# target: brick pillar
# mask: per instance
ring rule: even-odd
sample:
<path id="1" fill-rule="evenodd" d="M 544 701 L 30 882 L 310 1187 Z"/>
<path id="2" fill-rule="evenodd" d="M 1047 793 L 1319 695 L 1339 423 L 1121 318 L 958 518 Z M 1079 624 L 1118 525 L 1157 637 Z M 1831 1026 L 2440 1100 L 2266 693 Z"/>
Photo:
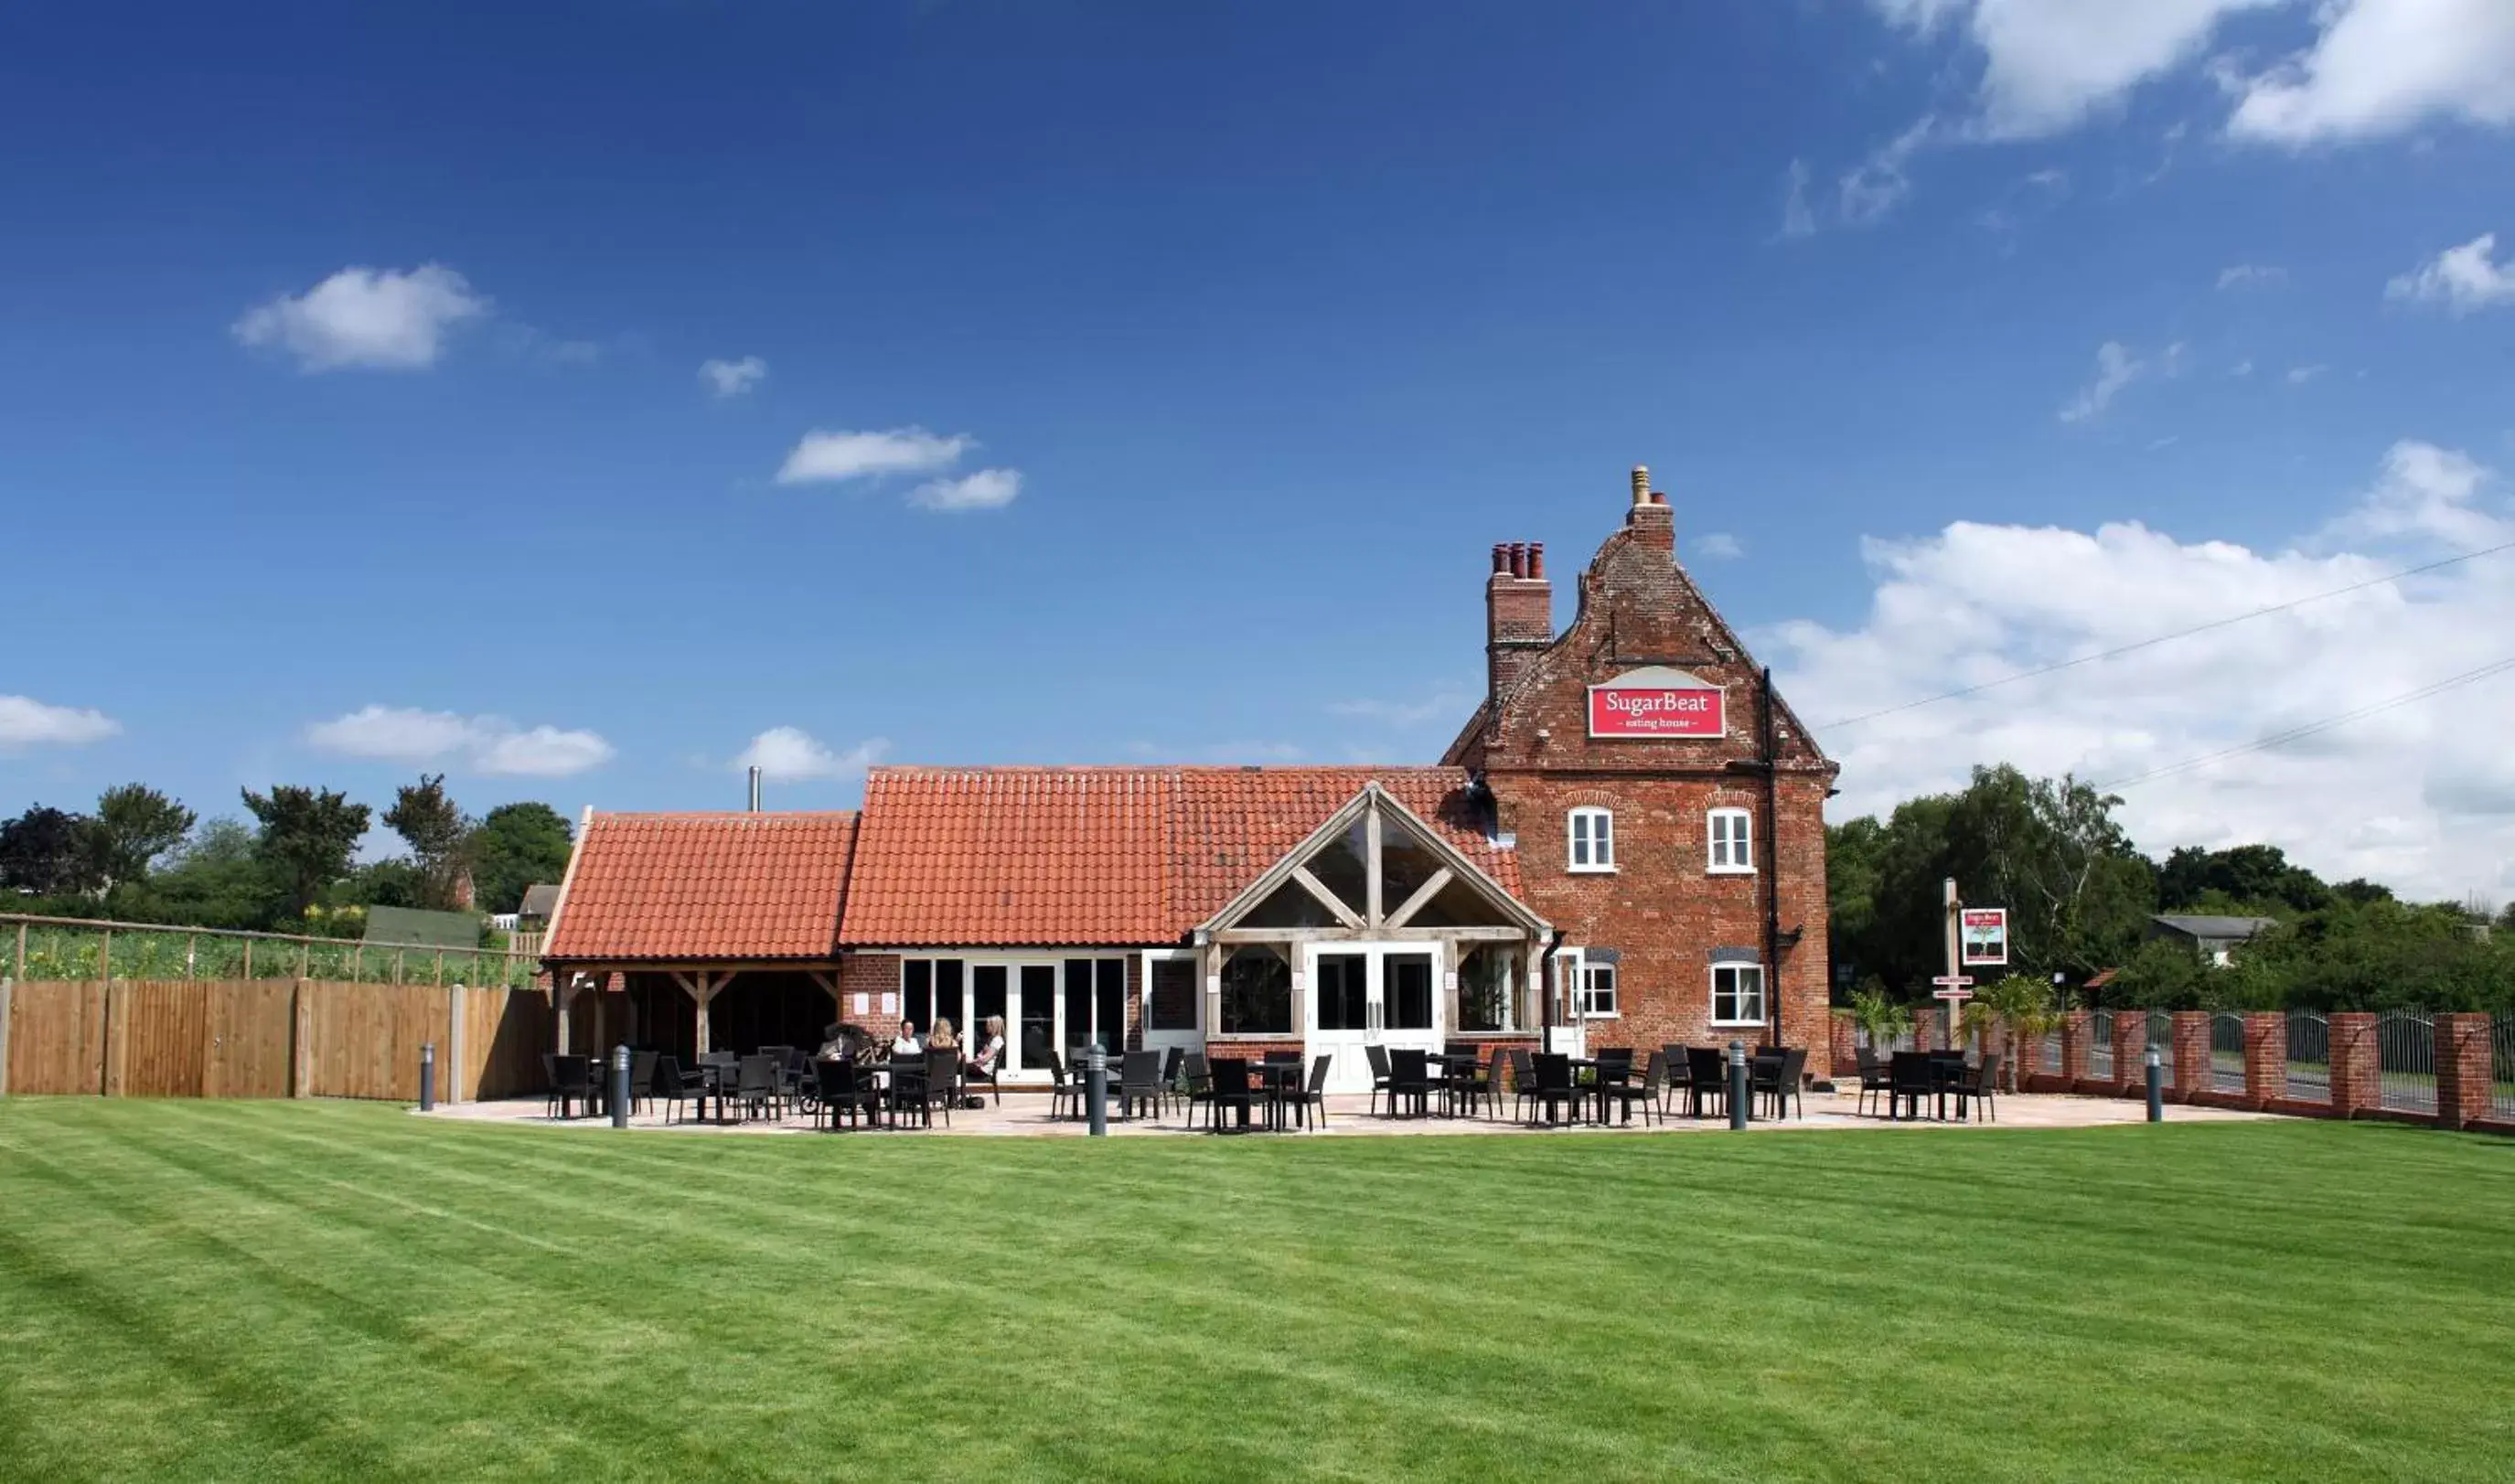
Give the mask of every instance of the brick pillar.
<path id="1" fill-rule="evenodd" d="M 2211 1036 L 2211 1014 L 2206 1011 L 2181 1010 L 2173 1012 L 2169 1052 L 2172 1058 L 2174 1094 L 2177 1101 L 2192 1102 L 2212 1087 Z"/>
<path id="2" fill-rule="evenodd" d="M 2437 1123 L 2444 1129 L 2458 1129 L 2489 1116 L 2491 1110 L 2492 1032 L 2490 1014 L 2465 1012 L 2437 1014 L 2434 1019 Z"/>
<path id="3" fill-rule="evenodd" d="M 2087 1078 L 2092 1029 L 2090 1012 L 2083 1010 L 2067 1010 L 2062 1027 L 2062 1061 L 2061 1076 L 2068 1090 L 2075 1090 L 2076 1085 Z"/>
<path id="4" fill-rule="evenodd" d="M 2381 1106 L 2381 1090 L 2376 1030 L 2377 1015 L 2365 1012 L 2336 1012 L 2329 1015 L 2330 1100 L 2334 1117 L 2347 1118 L 2371 1112 Z"/>
<path id="5" fill-rule="evenodd" d="M 2126 1010 L 2115 1011 L 2112 1038 L 2116 1091 L 2126 1095 L 2145 1095 L 2145 1052 L 2147 1042 L 2145 1011 Z"/>
<path id="6" fill-rule="evenodd" d="M 1917 1007 L 1915 1017 L 1915 1049 L 1925 1051 L 1939 1049 L 1941 1025 L 1937 1002 L 1930 1002 L 1924 1007 Z"/>
<path id="7" fill-rule="evenodd" d="M 1834 1071 L 1837 1075 L 1855 1066 L 1857 1058 L 1855 1025 L 1848 1011 L 1836 1010 L 1829 1013 L 1829 1044 Z"/>
<path id="8" fill-rule="evenodd" d="M 2246 1093 L 2247 1102 L 2259 1109 L 2287 1097 L 2286 1049 L 2288 1026 L 2285 1011 L 2251 1012 L 2244 1016 Z"/>

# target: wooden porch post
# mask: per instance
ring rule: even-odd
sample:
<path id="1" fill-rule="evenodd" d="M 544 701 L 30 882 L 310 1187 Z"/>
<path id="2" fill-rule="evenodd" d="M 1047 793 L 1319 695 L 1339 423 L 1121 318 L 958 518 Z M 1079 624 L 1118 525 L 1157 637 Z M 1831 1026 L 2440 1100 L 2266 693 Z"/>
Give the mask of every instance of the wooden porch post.
<path id="1" fill-rule="evenodd" d="M 704 970 L 687 973 L 676 970 L 673 975 L 676 981 L 693 1001 L 696 1008 L 694 1029 L 694 1054 L 702 1055 L 712 1051 L 710 1022 L 708 1011 L 710 1003 L 731 978 L 734 971 L 729 970 L 720 975 L 713 975 Z"/>

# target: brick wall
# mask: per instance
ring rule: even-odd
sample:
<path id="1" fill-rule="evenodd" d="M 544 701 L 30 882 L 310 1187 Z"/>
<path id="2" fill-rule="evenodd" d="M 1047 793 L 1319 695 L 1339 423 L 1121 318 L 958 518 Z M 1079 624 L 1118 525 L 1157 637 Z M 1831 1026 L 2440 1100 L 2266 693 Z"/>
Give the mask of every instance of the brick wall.
<path id="1" fill-rule="evenodd" d="M 900 1016 L 896 998 L 901 986 L 900 960 L 898 955 L 849 952 L 842 958 L 840 971 L 840 1000 L 839 1018 L 860 1026 L 886 1041 L 897 1034 Z M 867 994 L 866 1010 L 861 1014 L 854 1012 L 854 994 Z M 886 1014 L 884 1010 L 884 995 L 892 995 L 892 1008 Z"/>
<path id="2" fill-rule="evenodd" d="M 2197 1102 L 2213 1087 L 2211 1049 L 2211 1014 L 2206 1011 L 2184 1010 L 2171 1013 L 2170 1051 L 2174 1073 L 2170 1090 L 2174 1101 Z"/>
<path id="3" fill-rule="evenodd" d="M 2091 1013 L 2084 1010 L 2066 1010 L 2062 1031 L 2062 1059 L 2061 1078 L 2065 1089 L 2074 1089 L 2088 1078 L 2092 1032 Z"/>
<path id="4" fill-rule="evenodd" d="M 2335 1012 L 2328 1015 L 2331 1108 L 2334 1116 L 2345 1118 L 2370 1114 L 2380 1108 L 2381 1088 L 2375 1014 L 2361 1012 Z"/>
<path id="5" fill-rule="evenodd" d="M 2287 1015 L 2280 1011 L 2247 1013 L 2244 1017 L 2246 1100 L 2255 1108 L 2264 1108 L 2287 1098 Z"/>
<path id="6" fill-rule="evenodd" d="M 2114 1014 L 2112 1041 L 2115 1086 L 2125 1093 L 2145 1096 L 2145 1052 L 2147 1042 L 2145 1013 L 2137 1010 L 2123 1010 Z"/>
<path id="7" fill-rule="evenodd" d="M 2492 1065 L 2491 1016 L 2485 1013 L 2441 1013 L 2432 1018 L 2435 1038 L 2437 1120 L 2442 1128 L 2458 1129 L 2490 1117 Z"/>
<path id="8" fill-rule="evenodd" d="M 1774 699 L 1777 764 L 1769 808 L 1761 766 L 1762 676 L 1754 660 L 1675 560 L 1673 511 L 1638 472 L 1624 527 L 1608 538 L 1578 581 L 1578 611 L 1571 625 L 1542 647 L 1529 647 L 1529 634 L 1551 631 L 1549 586 L 1513 575 L 1506 549 L 1487 584 L 1492 690 L 1484 721 L 1455 744 L 1446 761 L 1481 770 L 1494 794 L 1500 830 L 1516 836 L 1525 898 L 1576 946 L 1617 949 L 1622 1023 L 1590 1028 L 1594 1040 L 1639 1047 L 1766 1039 L 1764 1027 L 1711 1023 L 1714 949 L 1741 949 L 1767 960 L 1765 891 L 1773 890 L 1780 932 L 1799 937 L 1764 969 L 1768 1015 L 1778 1007 L 1784 1042 L 1807 1048 L 1810 1076 L 1831 1075 L 1823 802 L 1835 773 L 1783 700 Z M 1634 669 L 1674 667 L 1723 687 L 1725 732 L 1717 738 L 1589 738 L 1587 687 Z M 1577 805 L 1602 805 L 1614 813 L 1616 870 L 1597 874 L 1570 870 L 1566 816 Z M 1716 875 L 1709 866 L 1709 809 L 1743 807 L 1752 818 L 1753 872 Z"/>

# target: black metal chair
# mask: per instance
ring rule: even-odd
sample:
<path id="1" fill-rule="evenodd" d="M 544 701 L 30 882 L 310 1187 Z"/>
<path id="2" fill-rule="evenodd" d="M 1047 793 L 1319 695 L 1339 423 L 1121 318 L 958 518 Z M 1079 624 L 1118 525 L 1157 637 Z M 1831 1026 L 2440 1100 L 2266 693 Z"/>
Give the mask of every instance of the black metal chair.
<path id="1" fill-rule="evenodd" d="M 1044 1052 L 1051 1080 L 1051 1120 L 1065 1116 L 1081 1117 L 1083 1090 L 1078 1077 L 1052 1050 Z"/>
<path id="2" fill-rule="evenodd" d="M 1184 1091 L 1181 1079 L 1182 1070 L 1187 1053 L 1183 1048 L 1174 1045 L 1164 1052 L 1160 1080 L 1166 1089 L 1175 1098 Z"/>
<path id="3" fill-rule="evenodd" d="M 1665 1119 L 1672 1102 L 1690 1092 L 1692 1078 L 1689 1049 L 1682 1044 L 1670 1043 L 1663 1046 L 1661 1052 L 1665 1059 L 1666 1077 L 1660 1110 Z"/>
<path id="4" fill-rule="evenodd" d="M 1480 1105 L 1491 1108 L 1496 1100 L 1505 1063 L 1499 1048 L 1490 1063 L 1474 1060 L 1475 1049 L 1469 1044 L 1463 1052 L 1453 1054 L 1444 1060 L 1444 1084 L 1445 1101 L 1452 1116 L 1473 1116 Z"/>
<path id="5" fill-rule="evenodd" d="M 1803 1047 L 1783 1051 L 1778 1057 L 1758 1058 L 1754 1070 L 1753 1090 L 1756 1096 L 1772 1098 L 1776 1119 L 1788 1117 L 1792 1099 L 1798 1098 L 1799 1116 L 1804 1119 L 1804 1105 L 1801 1086 L 1807 1051 Z"/>
<path id="6" fill-rule="evenodd" d="M 889 1085 L 886 1097 L 889 1127 L 898 1128 L 906 1116 L 913 1112 L 924 1127 L 930 1129 L 932 1124 L 932 1089 L 929 1077 L 929 1062 L 923 1056 L 896 1057 L 888 1064 Z"/>
<path id="7" fill-rule="evenodd" d="M 1298 1122 L 1306 1128 L 1308 1109 L 1315 1108 L 1318 1113 L 1318 1126 L 1324 1130 L 1328 1123 L 1325 1107 L 1326 1089 L 1332 1060 L 1332 1053 L 1320 1053 L 1313 1058 L 1306 1084 L 1294 1091 L 1292 1100 Z"/>
<path id="8" fill-rule="evenodd" d="M 1555 1122 L 1554 1107 L 1559 1102 L 1567 1107 L 1573 1121 L 1578 1122 L 1584 1093 L 1575 1083 L 1569 1055 L 1562 1053 L 1541 1053 L 1533 1055 L 1535 1099 L 1549 1124 Z"/>
<path id="9" fill-rule="evenodd" d="M 1378 1098 L 1391 1092 L 1391 1064 L 1386 1048 L 1378 1044 L 1371 1044 L 1364 1047 L 1371 1077 L 1371 1100 L 1367 1105 L 1367 1112 L 1377 1112 Z"/>
<path id="10" fill-rule="evenodd" d="M 1726 1111 L 1728 1089 L 1728 1069 L 1723 1051 L 1716 1048 L 1687 1048 L 1689 1118 L 1705 1117 L 1705 1101 L 1710 1098 L 1717 1111 Z"/>
<path id="11" fill-rule="evenodd" d="M 1520 1118 L 1520 1105 L 1524 1103 L 1531 1105 L 1529 1117 L 1533 1120 L 1537 1094 L 1537 1085 L 1531 1051 L 1523 1046 L 1507 1049 L 1507 1061 L 1514 1099 L 1513 1119 Z"/>
<path id="12" fill-rule="evenodd" d="M 1914 1120 L 1921 1117 L 1922 1100 L 1935 1096 L 1944 1084 L 1943 1077 L 1933 1065 L 1928 1053 L 1914 1051 L 1897 1051 L 1889 1062 L 1889 1119 L 1901 1119 L 1904 1106 L 1909 1099 Z"/>
<path id="13" fill-rule="evenodd" d="M 1594 1083 L 1593 1092 L 1598 1110 L 1598 1118 L 1603 1123 L 1608 1107 L 1616 1095 L 1609 1090 L 1631 1082 L 1635 1053 L 1631 1048 L 1601 1048 L 1595 1052 Z"/>
<path id="14" fill-rule="evenodd" d="M 1135 1118 L 1138 1107 L 1148 1108 L 1152 1117 L 1158 1119 L 1164 1108 L 1164 1090 L 1160 1077 L 1161 1052 L 1154 1051 L 1132 1051 L 1125 1053 L 1121 1061 L 1118 1092 L 1121 1116 L 1130 1119 Z"/>
<path id="15" fill-rule="evenodd" d="M 2002 1057 L 1998 1052 L 1983 1055 L 1979 1065 L 1966 1069 L 1953 1085 L 1957 1099 L 1958 1117 L 1967 1117 L 1969 1101 L 1978 1099 L 1983 1106 L 1986 1118 L 1997 1122 L 1996 1102 Z"/>
<path id="16" fill-rule="evenodd" d="M 1212 1080 L 1207 1058 L 1202 1051 L 1190 1051 L 1181 1058 L 1177 1078 L 1178 1096 L 1186 1108 L 1186 1123 L 1190 1129 L 1194 1129 L 1198 1106 L 1211 1103 L 1212 1095 Z"/>
<path id="17" fill-rule="evenodd" d="M 932 1106 L 941 1106 L 947 1130 L 950 1125 L 953 1106 L 960 1098 L 962 1062 L 958 1050 L 928 1051 L 927 1057 L 927 1085 L 928 1092 L 928 1123 L 930 1127 Z"/>
<path id="18" fill-rule="evenodd" d="M 590 1058 L 582 1055 L 560 1054 L 549 1058 L 552 1087 L 551 1102 L 556 1105 L 557 1118 L 564 1119 L 574 1116 L 590 1116 L 594 1111 L 595 1092 Z M 573 1116 L 568 1110 L 572 1101 L 579 1106 L 579 1112 Z"/>
<path id="19" fill-rule="evenodd" d="M 1388 1116 L 1397 1117 L 1401 1103 L 1412 1108 L 1412 1117 L 1428 1117 L 1431 1087 L 1427 1052 L 1418 1048 L 1396 1048 L 1389 1051 Z"/>
<path id="20" fill-rule="evenodd" d="M 1250 1080 L 1250 1063 L 1244 1058 L 1219 1057 L 1209 1059 L 1208 1071 L 1211 1088 L 1208 1097 L 1214 1132 L 1219 1133 L 1223 1130 L 1222 1116 L 1226 1109 L 1237 1111 L 1240 1127 L 1246 1128 L 1254 1103 Z"/>
<path id="21" fill-rule="evenodd" d="M 1635 1107 L 1639 1106 L 1646 1129 L 1654 1115 L 1665 1121 L 1663 1104 L 1670 1060 L 1664 1050 L 1650 1053 L 1642 1080 L 1637 1085 L 1629 1078 L 1616 1083 L 1601 1083 L 1601 1102 L 1611 1100 L 1621 1106 L 1623 1122 L 1630 1123 Z"/>
<path id="22" fill-rule="evenodd" d="M 734 1085 L 734 1101 L 743 1117 L 782 1117 L 784 1108 L 783 1070 L 779 1058 L 755 1054 L 739 1058 Z"/>
<path id="23" fill-rule="evenodd" d="M 696 1070 L 684 1071 L 677 1056 L 668 1053 L 656 1055 L 648 1088 L 649 1099 L 663 1099 L 666 1103 L 665 1120 L 668 1124 L 683 1099 L 704 1096 L 706 1084 L 702 1075 Z"/>
<path id="24" fill-rule="evenodd" d="M 826 1113 L 830 1130 L 836 1132 L 844 1116 L 851 1127 L 859 1127 L 878 1118 L 879 1091 L 868 1074 L 853 1061 L 831 1060 L 815 1063 L 816 1098 L 815 1123 Z"/>
<path id="25" fill-rule="evenodd" d="M 1855 1114 L 1863 1113 L 1872 1102 L 1890 1092 L 1892 1085 L 1886 1065 L 1880 1062 L 1874 1048 L 1864 1046 L 1855 1049 L 1858 1088 L 1855 1103 Z"/>

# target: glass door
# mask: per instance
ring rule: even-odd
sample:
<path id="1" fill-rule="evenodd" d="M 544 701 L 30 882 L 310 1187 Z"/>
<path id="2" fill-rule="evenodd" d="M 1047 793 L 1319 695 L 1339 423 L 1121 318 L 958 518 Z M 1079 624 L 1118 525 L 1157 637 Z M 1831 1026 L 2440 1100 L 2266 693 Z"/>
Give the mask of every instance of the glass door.
<path id="1" fill-rule="evenodd" d="M 1329 1091 L 1343 1092 L 1368 1091 L 1372 1083 L 1368 1048 L 1373 1045 L 1439 1051 L 1443 1033 L 1432 951 L 1415 945 L 1339 944 L 1308 948 L 1306 955 L 1307 993 L 1304 1031 L 1309 1055 L 1330 1054 Z"/>
<path id="2" fill-rule="evenodd" d="M 1017 1033 L 1009 1038 L 1009 1070 L 1029 1074 L 1024 1080 L 1045 1080 L 1051 1052 L 1058 1051 L 1056 1030 L 1057 1018 L 1056 967 L 1051 964 L 1022 964 L 1016 969 L 1017 997 L 1012 1014 Z"/>

